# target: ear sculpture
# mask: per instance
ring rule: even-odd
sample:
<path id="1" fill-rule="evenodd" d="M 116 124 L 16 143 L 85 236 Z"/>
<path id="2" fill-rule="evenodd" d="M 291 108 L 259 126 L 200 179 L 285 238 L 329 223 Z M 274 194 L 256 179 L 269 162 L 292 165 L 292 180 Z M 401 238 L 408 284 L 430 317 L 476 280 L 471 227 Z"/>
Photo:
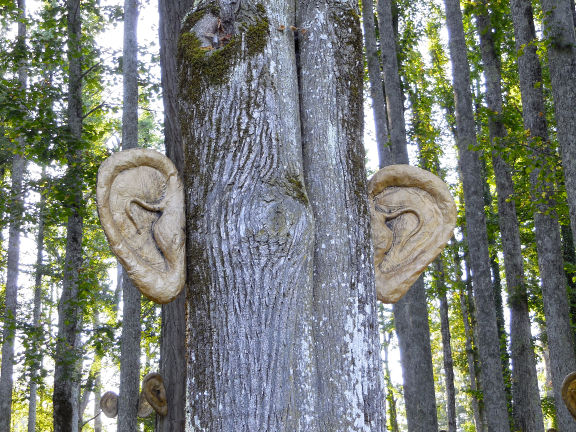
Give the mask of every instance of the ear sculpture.
<path id="1" fill-rule="evenodd" d="M 562 398 L 572 416 L 576 419 L 576 372 L 573 372 L 568 375 L 565 378 L 562 385 L 562 391 L 561 389 Z"/>
<path id="2" fill-rule="evenodd" d="M 100 220 L 112 250 L 118 258 L 134 284 L 145 296 L 157 303 L 163 304 L 172 301 L 182 289 L 185 279 L 185 228 L 183 187 L 175 167 L 167 157 L 156 151 L 148 149 L 132 149 L 115 153 L 103 162 L 99 168 L 97 190 L 97 203 Z"/>
<path id="3" fill-rule="evenodd" d="M 166 392 L 162 377 L 159 373 L 149 373 L 144 379 L 142 385 L 142 393 L 155 412 L 162 416 L 167 416 L 168 410 Z"/>
<path id="4" fill-rule="evenodd" d="M 429 172 L 409 165 L 391 165 L 380 170 L 370 179 L 368 187 L 372 225 L 372 236 L 374 247 L 375 271 L 377 296 L 380 301 L 387 303 L 395 303 L 405 294 L 428 264 L 432 262 L 442 250 L 452 235 L 456 222 L 456 206 L 447 186 L 441 179 Z"/>
<path id="5" fill-rule="evenodd" d="M 118 395 L 112 391 L 108 391 L 101 397 L 100 402 L 100 406 L 102 410 L 107 417 L 112 418 L 116 417 L 118 413 Z"/>

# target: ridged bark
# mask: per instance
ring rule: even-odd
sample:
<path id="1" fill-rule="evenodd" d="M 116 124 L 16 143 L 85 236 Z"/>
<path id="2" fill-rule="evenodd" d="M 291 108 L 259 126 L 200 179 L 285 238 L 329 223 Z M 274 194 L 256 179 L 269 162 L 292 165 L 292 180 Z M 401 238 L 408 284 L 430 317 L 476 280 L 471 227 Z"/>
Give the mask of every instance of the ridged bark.
<path id="1" fill-rule="evenodd" d="M 474 295 L 477 315 L 477 340 L 481 371 L 482 388 L 491 390 L 483 392 L 488 429 L 492 431 L 509 431 L 508 416 L 499 347 L 499 340 L 491 281 L 486 224 L 484 210 L 482 169 L 478 152 L 471 148 L 477 144 L 470 86 L 470 72 L 459 0 L 444 0 L 449 39 L 450 56 L 452 64 L 456 111 L 457 135 L 457 143 L 459 154 L 459 165 L 464 193 L 467 237 L 469 244 L 470 264 L 472 268 Z"/>
<path id="2" fill-rule="evenodd" d="M 71 432 L 77 430 L 79 421 L 78 392 L 80 379 L 79 356 L 79 335 L 81 328 L 81 308 L 79 300 L 79 274 L 82 263 L 83 218 L 81 213 L 83 205 L 82 188 L 82 152 L 80 148 L 83 115 L 82 102 L 81 27 L 80 0 L 67 0 L 66 5 L 68 45 L 68 104 L 67 108 L 69 139 L 67 153 L 68 167 L 65 180 L 69 198 L 67 203 L 66 248 L 63 273 L 62 292 L 58 305 L 58 332 L 56 344 L 53 401 L 53 422 L 54 432 Z"/>
<path id="3" fill-rule="evenodd" d="M 181 112 L 185 153 L 184 181 L 188 200 L 188 269 L 189 291 L 187 306 L 188 349 L 187 430 L 233 431 L 244 430 L 305 431 L 383 431 L 381 413 L 383 409 L 375 299 L 371 261 L 369 222 L 361 142 L 362 114 L 362 39 L 355 2 L 317 1 L 299 3 L 297 19 L 295 1 L 237 2 L 221 0 L 217 11 L 214 2 L 203 2 L 189 15 L 179 41 Z M 200 47 L 201 25 L 216 26 L 223 25 L 206 43 L 218 45 L 204 50 Z"/>
<path id="4" fill-rule="evenodd" d="M 572 232 L 576 232 L 576 107 L 574 103 L 576 99 L 576 39 L 573 14 L 574 4 L 572 0 L 541 0 L 544 19 L 544 38 L 548 41 L 547 52 L 554 105 L 554 109 L 558 142 L 560 146 L 569 212 Z"/>
<path id="5" fill-rule="evenodd" d="M 502 79 L 500 64 L 492 34 L 488 5 L 484 0 L 480 10 L 476 12 L 477 29 L 480 37 L 482 61 L 486 86 L 486 102 L 489 114 L 488 120 L 490 138 L 492 147 L 492 160 L 496 183 L 498 202 L 498 218 L 501 236 L 510 311 L 510 327 L 512 371 L 513 410 L 515 426 L 524 432 L 540 432 L 543 428 L 543 420 L 539 394 L 536 363 L 532 341 L 531 328 L 520 238 L 519 225 L 513 196 L 514 186 L 509 165 L 503 160 L 502 153 L 512 144 L 507 141 L 507 134 L 502 119 L 503 102 L 501 85 Z"/>
<path id="6" fill-rule="evenodd" d="M 570 324 L 566 285 L 563 267 L 563 261 L 560 231 L 554 203 L 554 184 L 545 176 L 555 169 L 548 162 L 551 150 L 548 136 L 546 120 L 544 114 L 545 108 L 542 90 L 542 74 L 535 43 L 536 39 L 531 2 L 527 0 L 511 0 L 511 9 L 514 26 L 516 48 L 518 52 L 518 64 L 524 126 L 528 136 L 528 144 L 533 158 L 537 163 L 530 175 L 533 199 L 535 203 L 534 219 L 538 260 L 550 354 L 550 362 L 559 431 L 570 431 L 574 426 L 574 422 L 561 397 L 561 385 L 565 376 L 576 369 L 576 359 L 574 355 L 574 344 Z"/>

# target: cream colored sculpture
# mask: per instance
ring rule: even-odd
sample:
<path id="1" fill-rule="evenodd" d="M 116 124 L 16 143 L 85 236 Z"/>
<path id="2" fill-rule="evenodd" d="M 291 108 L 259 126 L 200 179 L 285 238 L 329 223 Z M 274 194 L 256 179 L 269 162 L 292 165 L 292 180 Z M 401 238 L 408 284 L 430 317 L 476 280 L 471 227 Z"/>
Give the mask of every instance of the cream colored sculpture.
<path id="1" fill-rule="evenodd" d="M 103 162 L 98 172 L 97 199 L 99 216 L 111 248 L 122 264 L 136 287 L 149 299 L 162 304 L 172 301 L 180 293 L 185 281 L 185 225 L 183 188 L 176 169 L 170 160 L 159 152 L 148 149 L 133 149 L 115 153 Z"/>
<path id="2" fill-rule="evenodd" d="M 103 412 L 107 417 L 112 418 L 116 417 L 118 413 L 118 395 L 112 391 L 108 391 L 101 397 L 100 402 L 100 406 Z"/>
<path id="3" fill-rule="evenodd" d="M 561 389 L 562 398 L 572 416 L 576 419 L 576 372 L 573 372 L 568 375 L 565 378 L 562 385 L 562 391 Z"/>
<path id="4" fill-rule="evenodd" d="M 445 183 L 436 176 L 427 171 L 408 165 L 391 165 L 380 170 L 370 179 L 368 187 L 372 224 L 372 236 L 374 247 L 376 286 L 377 296 L 380 301 L 387 303 L 395 303 L 405 294 L 428 264 L 432 262 L 444 247 L 452 235 L 456 222 L 456 205 Z"/>
<path id="5" fill-rule="evenodd" d="M 162 416 L 167 416 L 168 410 L 166 392 L 162 376 L 157 373 L 150 373 L 144 377 L 142 384 L 142 394 L 153 410 L 158 414 Z"/>

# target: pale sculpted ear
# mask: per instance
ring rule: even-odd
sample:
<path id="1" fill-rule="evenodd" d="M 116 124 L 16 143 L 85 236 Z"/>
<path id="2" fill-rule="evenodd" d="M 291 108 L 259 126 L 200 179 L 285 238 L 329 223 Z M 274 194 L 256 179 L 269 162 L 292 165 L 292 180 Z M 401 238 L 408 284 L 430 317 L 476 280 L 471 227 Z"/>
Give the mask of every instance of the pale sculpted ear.
<path id="1" fill-rule="evenodd" d="M 419 168 L 407 165 L 391 165 L 380 170 L 370 179 L 368 187 L 372 224 L 372 236 L 374 247 L 376 286 L 378 299 L 386 303 L 395 303 L 405 294 L 429 263 L 431 263 L 442 250 L 452 235 L 456 222 L 456 205 L 445 183 L 435 175 Z"/>
<path id="2" fill-rule="evenodd" d="M 166 303 L 171 301 L 180 293 L 185 281 L 185 225 L 183 188 L 176 169 L 170 160 L 159 152 L 148 149 L 134 149 L 115 153 L 103 162 L 98 172 L 97 201 L 100 220 L 112 250 L 118 258 L 136 287 L 148 298 L 158 303 Z"/>
<path id="3" fill-rule="evenodd" d="M 568 409 L 572 416 L 576 419 L 576 372 L 573 372 L 568 375 L 565 378 L 562 385 L 562 397 Z"/>
<path id="4" fill-rule="evenodd" d="M 100 406 L 102 410 L 107 417 L 112 418 L 116 417 L 118 413 L 118 398 L 117 394 L 111 391 L 107 391 L 101 398 L 100 401 Z"/>
<path id="5" fill-rule="evenodd" d="M 145 397 L 147 401 L 158 415 L 167 416 L 168 410 L 166 392 L 162 377 L 159 373 L 149 373 L 144 379 L 142 385 L 142 393 Z"/>

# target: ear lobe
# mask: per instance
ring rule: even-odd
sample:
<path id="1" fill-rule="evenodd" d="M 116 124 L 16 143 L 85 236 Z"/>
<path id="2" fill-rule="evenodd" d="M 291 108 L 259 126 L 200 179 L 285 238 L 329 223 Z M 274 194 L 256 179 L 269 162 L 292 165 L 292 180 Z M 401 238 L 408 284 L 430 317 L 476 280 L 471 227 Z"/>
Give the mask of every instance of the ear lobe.
<path id="1" fill-rule="evenodd" d="M 100 402 L 100 406 L 103 412 L 107 417 L 112 418 L 116 417 L 118 413 L 118 395 L 111 391 L 108 391 L 101 397 Z"/>
<path id="2" fill-rule="evenodd" d="M 391 165 L 380 170 L 370 179 L 368 187 L 372 225 L 372 236 L 374 247 L 376 286 L 378 300 L 388 303 L 395 303 L 405 294 L 429 263 L 431 263 L 442 250 L 452 235 L 456 222 L 456 205 L 445 183 L 435 175 L 419 168 L 406 165 Z"/>
<path id="3" fill-rule="evenodd" d="M 112 250 L 118 258 L 134 284 L 145 296 L 158 303 L 168 303 L 178 295 L 184 285 L 185 277 L 185 225 L 183 188 L 176 169 L 170 160 L 160 153 L 149 149 L 133 149 L 115 153 L 102 163 L 98 172 L 97 203 L 100 220 Z"/>
<path id="4" fill-rule="evenodd" d="M 155 412 L 162 416 L 167 416 L 168 410 L 166 392 L 162 377 L 159 373 L 149 373 L 144 379 L 142 385 L 142 393 Z"/>

